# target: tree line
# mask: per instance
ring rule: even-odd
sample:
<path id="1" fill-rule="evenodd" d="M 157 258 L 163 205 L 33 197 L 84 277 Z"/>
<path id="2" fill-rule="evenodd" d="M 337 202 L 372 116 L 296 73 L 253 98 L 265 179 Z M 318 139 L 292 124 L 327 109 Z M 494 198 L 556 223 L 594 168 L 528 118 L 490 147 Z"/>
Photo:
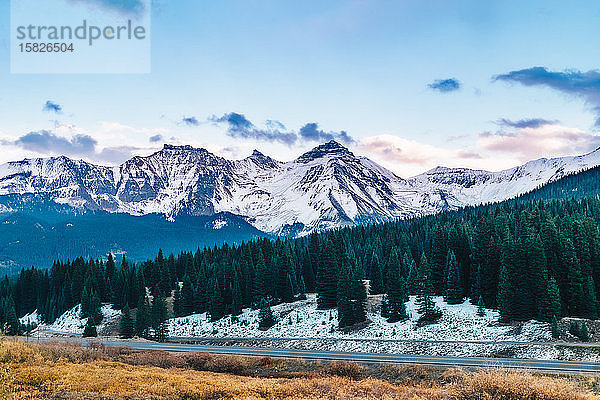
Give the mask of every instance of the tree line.
<path id="1" fill-rule="evenodd" d="M 309 292 L 317 292 L 318 307 L 322 309 L 338 308 L 338 320 L 341 328 L 361 323 L 366 317 L 366 281 L 371 294 L 383 294 L 382 313 L 391 322 L 407 319 L 405 303 L 410 295 L 417 296 L 420 318 L 423 323 L 434 321 L 440 316 L 431 296 L 443 296 L 448 303 L 457 304 L 467 299 L 481 307 L 498 309 L 504 321 L 537 319 L 547 321 L 564 316 L 598 318 L 598 298 L 600 291 L 600 201 L 594 197 L 577 200 L 541 201 L 510 201 L 491 206 L 472 207 L 431 216 L 317 233 L 298 239 L 259 239 L 237 245 L 226 244 L 165 257 L 160 250 L 156 258 L 133 265 L 123 255 L 117 263 L 110 254 L 107 260 L 88 260 L 56 261 L 50 269 L 25 268 L 13 281 L 6 278 L 0 282 L 0 322 L 18 330 L 15 319 L 37 309 L 44 321 L 52 322 L 65 311 L 80 303 L 90 325 L 99 323 L 101 303 L 112 303 L 115 308 L 127 311 L 131 321 L 125 321 L 126 332 L 143 335 L 163 335 L 165 318 L 207 312 L 211 319 L 216 320 L 228 314 L 237 315 L 246 307 L 261 308 L 261 314 L 269 318 L 270 305 L 297 300 Z M 172 296 L 172 310 L 164 299 Z"/>

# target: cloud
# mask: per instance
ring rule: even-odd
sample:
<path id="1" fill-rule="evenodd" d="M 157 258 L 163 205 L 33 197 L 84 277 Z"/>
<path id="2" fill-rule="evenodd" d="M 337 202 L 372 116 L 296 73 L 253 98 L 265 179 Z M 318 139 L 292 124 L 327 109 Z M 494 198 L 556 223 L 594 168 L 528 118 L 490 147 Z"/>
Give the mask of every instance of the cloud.
<path id="1" fill-rule="evenodd" d="M 43 107 L 43 111 L 50 112 L 57 114 L 61 114 L 62 112 L 62 106 L 50 100 L 47 100 Z"/>
<path id="2" fill-rule="evenodd" d="M 553 121 L 540 118 L 536 118 L 516 120 L 516 121 L 504 118 L 501 118 L 495 122 L 498 126 L 513 128 L 538 128 L 545 125 L 552 125 L 557 124 L 560 122 L 553 119 Z"/>
<path id="3" fill-rule="evenodd" d="M 198 122 L 197 118 L 192 116 L 193 117 L 183 117 L 179 123 L 180 124 L 186 125 L 189 126 L 196 126 L 200 125 L 199 120 Z"/>
<path id="4" fill-rule="evenodd" d="M 326 132 L 319 129 L 318 124 L 313 122 L 314 123 L 307 123 L 300 129 L 299 134 L 303 139 L 315 141 L 319 142 L 323 142 L 332 140 L 336 140 L 341 142 L 345 144 L 351 144 L 355 142 L 353 138 L 345 131 L 333 132 Z"/>
<path id="5" fill-rule="evenodd" d="M 164 138 L 163 137 L 161 134 L 157 134 L 149 137 L 149 142 L 154 143 L 163 141 Z"/>
<path id="6" fill-rule="evenodd" d="M 89 135 L 85 134 L 76 134 L 69 138 L 57 135 L 55 132 L 45 130 L 30 132 L 14 140 L 2 140 L 1 144 L 15 146 L 25 150 L 44 155 L 65 155 L 69 157 L 83 157 L 90 160 L 115 163 L 119 163 L 131 158 L 134 151 L 139 149 L 131 146 L 126 146 L 106 147 L 98 150 L 98 141 Z"/>
<path id="7" fill-rule="evenodd" d="M 295 143 L 299 140 L 307 141 L 324 142 L 332 140 L 336 140 L 345 144 L 354 144 L 355 140 L 345 131 L 325 131 L 320 129 L 317 123 L 307 123 L 297 132 L 286 128 L 284 124 L 276 120 L 269 120 L 265 121 L 265 128 L 260 128 L 255 125 L 242 114 L 234 112 L 224 114 L 220 117 L 214 116 L 209 117 L 208 120 L 216 124 L 223 124 L 227 126 L 227 134 L 232 137 L 237 138 L 255 139 L 256 140 L 272 142 L 278 142 L 290 145 Z"/>
<path id="8" fill-rule="evenodd" d="M 97 141 L 89 135 L 78 134 L 69 139 L 55 135 L 55 133 L 45 130 L 34 132 L 30 132 L 18 138 L 13 144 L 24 149 L 40 153 L 67 154 L 67 155 L 88 156 L 94 153 Z"/>
<path id="9" fill-rule="evenodd" d="M 434 90 L 438 91 L 442 93 L 447 93 L 459 90 L 461 87 L 461 82 L 454 78 L 449 78 L 447 79 L 443 79 L 435 80 L 434 82 L 427 85 L 428 88 Z"/>
<path id="10" fill-rule="evenodd" d="M 264 122 L 266 123 L 265 124 L 268 128 L 273 129 L 285 130 L 286 128 L 284 124 L 277 120 L 268 120 Z"/>
<path id="11" fill-rule="evenodd" d="M 278 142 L 289 145 L 294 144 L 297 140 L 297 135 L 293 132 L 287 131 L 283 129 L 279 129 L 272 124 L 267 124 L 266 129 L 258 128 L 242 114 L 233 112 L 227 113 L 220 117 L 212 116 L 208 120 L 217 124 L 225 124 L 227 127 L 227 134 L 232 137 L 237 138 L 253 139 L 263 141 L 274 142 Z"/>
<path id="12" fill-rule="evenodd" d="M 567 70 L 560 72 L 550 71 L 544 67 L 532 67 L 532 68 L 517 70 L 504 74 L 497 75 L 493 77 L 493 81 L 502 81 L 512 83 L 517 83 L 527 86 L 544 86 L 581 99 L 589 106 L 596 115 L 594 126 L 600 128 L 600 70 L 592 70 L 585 72 L 577 70 Z"/>
<path id="13" fill-rule="evenodd" d="M 69 0 L 73 3 L 84 4 L 92 6 L 97 6 L 105 9 L 111 11 L 128 16 L 138 16 L 145 12 L 146 8 L 145 3 L 141 0 Z"/>
<path id="14" fill-rule="evenodd" d="M 403 177 L 413 176 L 440 165 L 450 167 L 489 168 L 493 167 L 499 169 L 512 166 L 504 160 L 495 160 L 491 163 L 483 157 L 477 149 L 458 149 L 441 147 L 392 135 L 384 134 L 365 138 L 357 145 L 358 149 L 371 154 L 380 163 Z"/>
<path id="15" fill-rule="evenodd" d="M 522 162 L 537 158 L 541 155 L 549 157 L 579 154 L 586 153 L 600 147 L 600 137 L 576 128 L 568 127 L 557 124 L 544 124 L 537 126 L 525 127 L 512 131 L 485 132 L 478 135 L 477 144 L 481 149 L 494 153 L 508 154 Z"/>

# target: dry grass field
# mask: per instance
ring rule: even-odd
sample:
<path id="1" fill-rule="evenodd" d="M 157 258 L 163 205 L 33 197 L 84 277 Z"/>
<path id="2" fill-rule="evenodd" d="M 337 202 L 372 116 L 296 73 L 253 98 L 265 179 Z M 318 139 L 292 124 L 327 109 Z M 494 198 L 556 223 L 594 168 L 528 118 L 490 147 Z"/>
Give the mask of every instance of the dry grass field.
<path id="1" fill-rule="evenodd" d="M 154 351 L 135 351 L 124 348 L 87 348 L 78 345 L 59 343 L 33 344 L 2 339 L 0 343 L 0 398 L 17 399 L 384 399 L 529 400 L 571 400 L 600 399 L 600 377 L 564 377 L 537 375 L 522 372 L 492 371 L 468 371 L 417 367 L 361 365 L 344 362 L 322 362 L 214 355 L 199 353 L 176 354 Z"/>

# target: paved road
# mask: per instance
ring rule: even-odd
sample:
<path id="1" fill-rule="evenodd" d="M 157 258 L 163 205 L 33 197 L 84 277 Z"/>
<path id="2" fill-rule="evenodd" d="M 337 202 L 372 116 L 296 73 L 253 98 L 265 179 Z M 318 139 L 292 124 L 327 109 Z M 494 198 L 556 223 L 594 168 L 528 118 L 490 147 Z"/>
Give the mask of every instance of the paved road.
<path id="1" fill-rule="evenodd" d="M 511 359 L 471 357 L 455 357 L 416 355 L 387 354 L 352 352 L 339 352 L 316 350 L 306 350 L 229 346 L 212 346 L 189 344 L 107 340 L 95 339 L 91 342 L 101 342 L 108 346 L 124 346 L 142 350 L 160 350 L 172 352 L 191 352 L 189 351 L 255 356 L 265 356 L 285 358 L 297 358 L 317 360 L 340 360 L 362 362 L 390 363 L 455 367 L 505 368 L 534 370 L 538 371 L 562 373 L 580 373 L 595 374 L 600 373 L 600 363 L 588 362 L 546 360 Z M 90 340 L 73 338 L 48 338 L 40 340 L 67 340 L 85 342 Z"/>

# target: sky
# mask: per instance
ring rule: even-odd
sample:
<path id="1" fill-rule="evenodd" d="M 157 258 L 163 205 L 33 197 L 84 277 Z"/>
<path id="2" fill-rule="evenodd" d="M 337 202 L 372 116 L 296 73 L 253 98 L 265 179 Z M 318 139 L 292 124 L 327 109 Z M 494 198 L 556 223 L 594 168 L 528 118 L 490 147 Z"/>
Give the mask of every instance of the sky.
<path id="1" fill-rule="evenodd" d="M 439 165 L 494 170 L 509 168 L 537 158 L 582 154 L 600 147 L 600 51 L 596 38 L 600 13 L 599 1 L 559 1 L 344 0 L 316 1 L 234 0 L 212 1 L 190 0 L 153 0 L 151 8 L 151 57 L 150 74 L 11 74 L 11 46 L 10 1 L 0 0 L 0 162 L 63 154 L 101 164 L 115 165 L 134 155 L 149 155 L 167 143 L 199 146 L 230 159 L 244 158 L 256 149 L 279 160 L 288 161 L 323 142 L 335 139 L 358 155 L 365 155 L 403 177 L 417 175 Z M 132 15 L 139 11 L 139 0 L 64 0 L 97 13 Z"/>

